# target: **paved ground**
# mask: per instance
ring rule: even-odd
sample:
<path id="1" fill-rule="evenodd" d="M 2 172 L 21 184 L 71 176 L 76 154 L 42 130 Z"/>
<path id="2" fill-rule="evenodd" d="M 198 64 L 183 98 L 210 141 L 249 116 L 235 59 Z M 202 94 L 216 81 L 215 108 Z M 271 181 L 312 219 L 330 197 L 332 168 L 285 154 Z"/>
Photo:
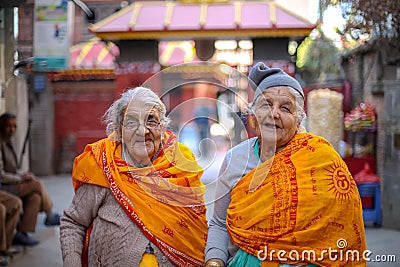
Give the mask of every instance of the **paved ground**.
<path id="1" fill-rule="evenodd" d="M 62 262 L 59 239 L 59 227 L 48 228 L 43 225 L 44 214 L 40 214 L 37 229 L 33 236 L 41 242 L 38 246 L 31 248 L 24 248 L 23 252 L 14 256 L 10 262 L 10 267 L 53 267 L 62 266 Z M 400 231 L 396 231 L 382 228 L 366 227 L 367 245 L 373 254 L 369 257 L 373 260 L 366 265 L 369 267 L 378 267 L 376 266 L 391 267 L 400 266 Z M 54 201 L 56 211 L 61 213 L 69 204 L 73 196 L 73 193 L 70 175 L 58 175 L 60 176 L 42 177 L 45 184 Z M 202 180 L 207 186 L 206 199 L 211 199 L 214 193 L 215 184 L 213 182 L 216 176 L 221 159 L 220 155 L 213 160 L 203 160 L 202 163 L 206 170 Z M 392 255 L 396 257 L 389 262 L 377 262 L 377 258 L 384 259 L 389 259 Z M 212 213 L 212 204 L 209 203 L 207 217 Z"/>

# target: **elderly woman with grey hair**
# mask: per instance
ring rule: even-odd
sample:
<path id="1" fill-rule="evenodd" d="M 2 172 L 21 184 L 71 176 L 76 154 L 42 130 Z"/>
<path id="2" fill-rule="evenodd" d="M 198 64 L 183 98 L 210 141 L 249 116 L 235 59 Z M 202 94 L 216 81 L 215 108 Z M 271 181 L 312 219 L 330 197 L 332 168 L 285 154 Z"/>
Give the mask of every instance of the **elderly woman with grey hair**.
<path id="1" fill-rule="evenodd" d="M 214 213 L 210 221 L 205 256 L 206 266 L 233 266 L 238 267 L 281 266 L 365 266 L 365 260 L 361 256 L 366 248 L 361 204 L 356 185 L 344 162 L 329 143 L 323 138 L 306 132 L 301 123 L 305 117 L 304 106 L 304 93 L 299 83 L 293 78 L 278 68 L 269 68 L 262 63 L 257 63 L 250 72 L 249 79 L 255 92 L 254 100 L 251 106 L 252 114 L 249 122 L 255 127 L 256 137 L 246 140 L 228 151 L 221 167 L 215 193 Z M 339 252 L 348 257 L 338 257 Z M 349 257 L 353 252 L 359 256 Z M 336 251 L 336 255 L 332 255 L 331 251 Z"/>
<path id="2" fill-rule="evenodd" d="M 128 90 L 108 108 L 104 116 L 108 137 L 86 146 L 84 152 L 75 158 L 72 176 L 75 194 L 71 204 L 65 211 L 61 219 L 60 237 L 64 266 L 199 266 L 203 266 L 205 241 L 207 225 L 204 201 L 203 197 L 205 189 L 200 180 L 203 170 L 197 163 L 193 153 L 184 145 L 178 142 L 175 135 L 166 128 L 168 122 L 165 106 L 152 90 L 142 87 L 137 87 Z"/>

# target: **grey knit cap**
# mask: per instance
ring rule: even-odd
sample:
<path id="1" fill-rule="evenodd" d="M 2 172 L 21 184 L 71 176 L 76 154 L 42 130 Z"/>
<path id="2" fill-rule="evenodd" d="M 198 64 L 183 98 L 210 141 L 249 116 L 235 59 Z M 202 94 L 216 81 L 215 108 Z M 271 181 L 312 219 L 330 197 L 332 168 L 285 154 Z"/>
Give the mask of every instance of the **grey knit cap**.
<path id="1" fill-rule="evenodd" d="M 255 92 L 254 101 L 267 89 L 271 87 L 280 86 L 289 86 L 299 92 L 304 100 L 304 93 L 302 88 L 300 84 L 297 80 L 290 76 L 281 69 L 279 68 L 270 68 L 262 62 L 258 62 L 251 70 L 248 77 L 252 82 L 250 82 L 252 88 Z"/>

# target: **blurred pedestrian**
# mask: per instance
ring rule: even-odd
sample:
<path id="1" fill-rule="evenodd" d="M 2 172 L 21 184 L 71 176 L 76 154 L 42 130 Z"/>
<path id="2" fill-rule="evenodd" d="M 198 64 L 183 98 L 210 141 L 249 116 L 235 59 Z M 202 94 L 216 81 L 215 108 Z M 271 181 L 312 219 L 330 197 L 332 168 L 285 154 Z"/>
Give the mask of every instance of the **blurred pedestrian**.
<path id="1" fill-rule="evenodd" d="M 211 145 L 210 140 L 207 140 L 207 138 L 210 138 L 210 130 L 211 116 L 213 115 L 211 110 L 210 107 L 205 104 L 202 104 L 202 105 L 196 108 L 194 112 L 194 121 L 197 127 L 199 135 L 200 141 L 200 145 L 198 148 L 201 155 L 207 158 L 210 154 Z"/>
<path id="2" fill-rule="evenodd" d="M 194 120 L 198 128 L 200 137 L 200 140 L 211 137 L 210 136 L 210 116 L 212 115 L 210 110 L 208 106 L 204 105 L 201 106 L 196 108 L 194 112 L 195 117 Z"/>
<path id="3" fill-rule="evenodd" d="M 203 197 L 205 188 L 200 180 L 203 170 L 197 163 L 193 153 L 184 145 L 178 142 L 175 135 L 166 129 L 168 122 L 165 106 L 154 92 L 144 87 L 136 87 L 126 91 L 109 108 L 103 116 L 108 137 L 86 146 L 84 152 L 75 159 L 72 176 L 75 193 L 72 203 L 65 211 L 61 219 L 60 237 L 64 266 L 175 266 L 203 266 L 205 242 L 207 229 L 206 210 Z"/>
<path id="4" fill-rule="evenodd" d="M 26 172 L 20 169 L 18 159 L 13 145 L 12 140 L 17 128 L 17 124 L 16 115 L 11 113 L 6 112 L 0 116 L 0 180 L 2 189 L 21 198 L 23 205 L 23 213 L 17 227 L 18 232 L 14 235 L 14 244 L 20 245 L 33 246 L 39 243 L 27 234 L 30 232 L 35 232 L 38 214 L 40 212 L 45 212 L 47 216 L 44 222 L 46 226 L 55 226 L 60 224 L 60 215 L 53 211 L 53 203 L 45 188 L 44 184 L 32 172 Z"/>
<path id="5" fill-rule="evenodd" d="M 1 189 L 1 183 L 0 185 L 0 266 L 8 266 L 8 257 L 13 254 L 19 252 L 20 250 L 11 247 L 14 234 L 16 230 L 16 227 L 20 217 L 20 213 L 22 212 L 22 202 L 19 197 L 13 195 L 2 190 Z"/>
<path id="6" fill-rule="evenodd" d="M 257 63 L 248 75 L 256 92 L 251 108 L 253 114 L 250 118 L 256 132 L 256 137 L 248 139 L 228 151 L 221 168 L 216 190 L 214 213 L 210 222 L 205 256 L 206 266 L 249 266 L 365 266 L 365 261 L 362 257 L 366 247 L 361 203 L 356 184 L 341 157 L 324 138 L 305 132 L 300 123 L 305 119 L 303 90 L 298 82 L 278 68 L 269 68 L 262 63 Z M 328 254 L 328 250 L 342 251 L 345 256 L 341 258 Z M 354 251 L 359 254 L 359 258 L 348 256 Z"/>

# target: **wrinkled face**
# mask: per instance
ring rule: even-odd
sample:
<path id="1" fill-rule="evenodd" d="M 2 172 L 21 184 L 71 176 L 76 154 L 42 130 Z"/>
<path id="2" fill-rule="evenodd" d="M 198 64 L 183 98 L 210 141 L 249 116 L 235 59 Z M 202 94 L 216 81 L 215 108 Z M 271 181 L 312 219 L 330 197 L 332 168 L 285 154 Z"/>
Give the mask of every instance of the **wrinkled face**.
<path id="1" fill-rule="evenodd" d="M 122 142 L 126 145 L 129 155 L 139 163 L 149 164 L 151 159 L 159 149 L 162 141 L 163 127 L 160 122 L 160 115 L 157 109 L 153 105 L 147 104 L 138 99 L 133 99 L 126 109 L 122 125 Z"/>
<path id="2" fill-rule="evenodd" d="M 290 88 L 285 86 L 281 86 L 277 87 L 273 87 L 269 88 L 260 96 L 255 104 L 254 110 L 256 122 L 255 121 L 256 134 L 264 146 L 272 143 L 276 143 L 276 151 L 280 150 L 287 145 L 287 144 L 294 136 L 298 130 L 297 113 L 295 98 L 290 92 Z"/>
<path id="3" fill-rule="evenodd" d="M 7 118 L 9 119 L 5 119 L 4 122 L 3 126 L 1 130 L 1 133 L 4 139 L 7 140 L 11 139 L 11 137 L 15 134 L 17 127 L 17 122 L 15 118 Z"/>

